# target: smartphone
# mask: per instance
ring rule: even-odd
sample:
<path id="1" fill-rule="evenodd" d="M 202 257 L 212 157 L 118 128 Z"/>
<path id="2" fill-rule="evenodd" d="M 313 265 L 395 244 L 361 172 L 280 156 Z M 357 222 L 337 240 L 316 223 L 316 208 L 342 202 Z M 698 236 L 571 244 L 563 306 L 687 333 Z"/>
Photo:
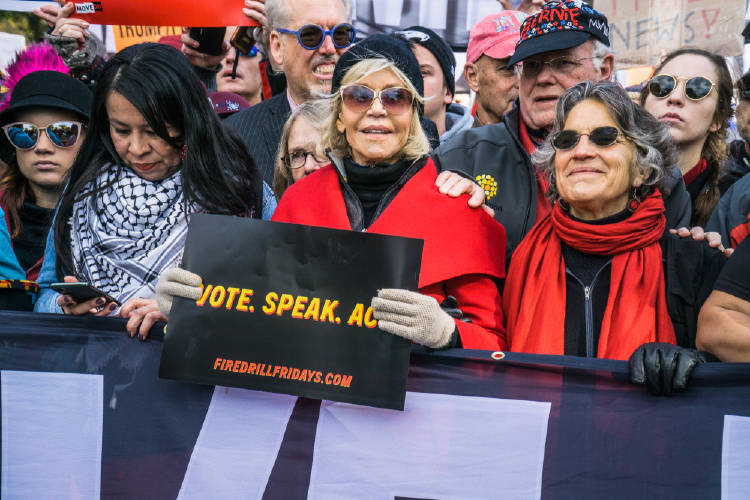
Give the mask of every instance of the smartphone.
<path id="1" fill-rule="evenodd" d="M 230 40 L 230 45 L 244 54 L 249 54 L 255 44 L 255 41 L 251 33 L 252 27 L 239 26 L 233 34 Z"/>
<path id="2" fill-rule="evenodd" d="M 75 282 L 73 283 L 51 283 L 50 288 L 62 294 L 70 295 L 77 304 L 98 297 L 103 297 L 109 302 L 113 302 L 120 307 L 121 303 L 109 295 L 102 291 L 85 282 Z"/>
<path id="3" fill-rule="evenodd" d="M 200 43 L 199 47 L 195 49 L 199 52 L 210 55 L 219 55 L 223 54 L 222 47 L 226 31 L 226 27 L 218 27 L 196 28 L 194 27 L 189 29 L 189 36 Z"/>

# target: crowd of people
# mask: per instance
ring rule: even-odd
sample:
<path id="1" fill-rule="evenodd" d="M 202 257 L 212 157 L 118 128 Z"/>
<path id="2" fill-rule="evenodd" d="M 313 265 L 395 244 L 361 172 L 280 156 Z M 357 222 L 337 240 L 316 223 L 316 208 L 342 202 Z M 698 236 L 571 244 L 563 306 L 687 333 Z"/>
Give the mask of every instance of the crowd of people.
<path id="1" fill-rule="evenodd" d="M 6 70 L 6 93 L 0 109 L 0 154 L 4 163 L 0 184 L 0 281 L 2 307 L 50 313 L 123 317 L 128 335 L 145 339 L 156 321 L 167 321 L 174 297 L 200 298 L 203 278 L 180 267 L 188 220 L 197 211 L 423 239 L 424 246 L 418 290 L 380 289 L 370 303 L 380 330 L 434 349 L 456 347 L 630 360 L 631 379 L 659 395 L 685 388 L 692 367 L 706 361 L 750 361 L 750 181 L 750 73 L 734 83 L 724 57 L 690 46 L 665 55 L 635 100 L 614 79 L 615 64 L 606 17 L 580 0 L 523 3 L 531 12 L 504 10 L 481 19 L 470 32 L 463 77 L 475 96 L 473 110 L 456 103 L 456 58 L 450 46 L 432 29 L 415 25 L 392 33 L 357 37 L 352 0 L 247 0 L 243 12 L 257 23 L 252 51 L 232 47 L 228 40 L 237 28 L 228 28 L 221 55 L 206 55 L 187 31 L 179 40 L 133 45 L 108 58 L 84 22 L 70 17 L 72 3 L 36 11 L 51 25 L 47 41 L 27 47 Z M 77 301 L 50 288 L 56 283 L 86 282 L 104 293 Z M 741 139 L 729 144 L 727 132 L 734 114 Z"/>

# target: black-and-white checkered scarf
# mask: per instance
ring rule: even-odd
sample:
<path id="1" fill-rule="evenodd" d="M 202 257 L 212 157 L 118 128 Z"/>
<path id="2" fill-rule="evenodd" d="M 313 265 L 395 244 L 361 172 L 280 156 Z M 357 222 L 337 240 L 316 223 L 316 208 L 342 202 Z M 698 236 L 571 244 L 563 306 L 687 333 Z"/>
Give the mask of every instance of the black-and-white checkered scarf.
<path id="1" fill-rule="evenodd" d="M 107 186 L 97 193 L 75 203 L 70 221 L 71 225 L 72 254 L 78 277 L 116 298 L 122 303 L 133 297 L 154 298 L 156 281 L 162 270 L 175 266 L 181 258 L 187 230 L 187 216 L 184 205 L 180 171 L 157 183 L 140 178 L 129 168 L 110 165 L 105 172 L 85 188 L 85 192 Z"/>

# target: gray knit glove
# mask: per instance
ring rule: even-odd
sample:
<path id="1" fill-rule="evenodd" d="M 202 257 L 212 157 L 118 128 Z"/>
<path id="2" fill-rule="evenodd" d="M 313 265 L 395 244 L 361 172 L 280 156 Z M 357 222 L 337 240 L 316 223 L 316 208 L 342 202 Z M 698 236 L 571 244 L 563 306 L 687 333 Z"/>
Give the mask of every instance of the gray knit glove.
<path id="1" fill-rule="evenodd" d="M 161 313 L 168 317 L 171 309 L 174 297 L 183 297 L 192 300 L 197 300 L 201 297 L 202 291 L 201 285 L 202 281 L 201 277 L 195 274 L 180 268 L 176 267 L 165 270 L 159 277 L 156 287 L 156 298 L 159 309 Z"/>
<path id="2" fill-rule="evenodd" d="M 434 298 L 419 293 L 401 289 L 383 289 L 378 291 L 378 296 L 373 298 L 371 303 L 375 319 L 378 319 L 378 327 L 382 330 L 434 349 L 438 349 L 447 346 L 451 339 L 456 326 L 453 318 L 443 310 Z"/>

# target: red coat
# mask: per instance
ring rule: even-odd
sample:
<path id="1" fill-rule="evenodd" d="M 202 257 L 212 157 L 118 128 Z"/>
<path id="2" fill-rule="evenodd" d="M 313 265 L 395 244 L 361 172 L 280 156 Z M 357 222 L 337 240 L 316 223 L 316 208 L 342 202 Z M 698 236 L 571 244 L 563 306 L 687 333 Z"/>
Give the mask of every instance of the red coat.
<path id="1" fill-rule="evenodd" d="M 454 296 L 465 317 L 471 319 L 471 323 L 455 320 L 464 348 L 496 350 L 505 348 L 505 332 L 501 298 L 495 280 L 505 278 L 504 268 L 506 241 L 504 228 L 483 211 L 469 208 L 465 197 L 455 198 L 440 194 L 434 183 L 437 175 L 433 160 L 428 160 L 425 166 L 406 183 L 380 216 L 368 227 L 368 232 L 423 239 L 424 243 L 419 282 L 419 292 L 433 297 L 440 302 L 448 295 Z M 329 164 L 290 186 L 285 192 L 271 220 L 338 229 L 352 230 L 342 192 L 340 177 L 334 166 Z"/>

